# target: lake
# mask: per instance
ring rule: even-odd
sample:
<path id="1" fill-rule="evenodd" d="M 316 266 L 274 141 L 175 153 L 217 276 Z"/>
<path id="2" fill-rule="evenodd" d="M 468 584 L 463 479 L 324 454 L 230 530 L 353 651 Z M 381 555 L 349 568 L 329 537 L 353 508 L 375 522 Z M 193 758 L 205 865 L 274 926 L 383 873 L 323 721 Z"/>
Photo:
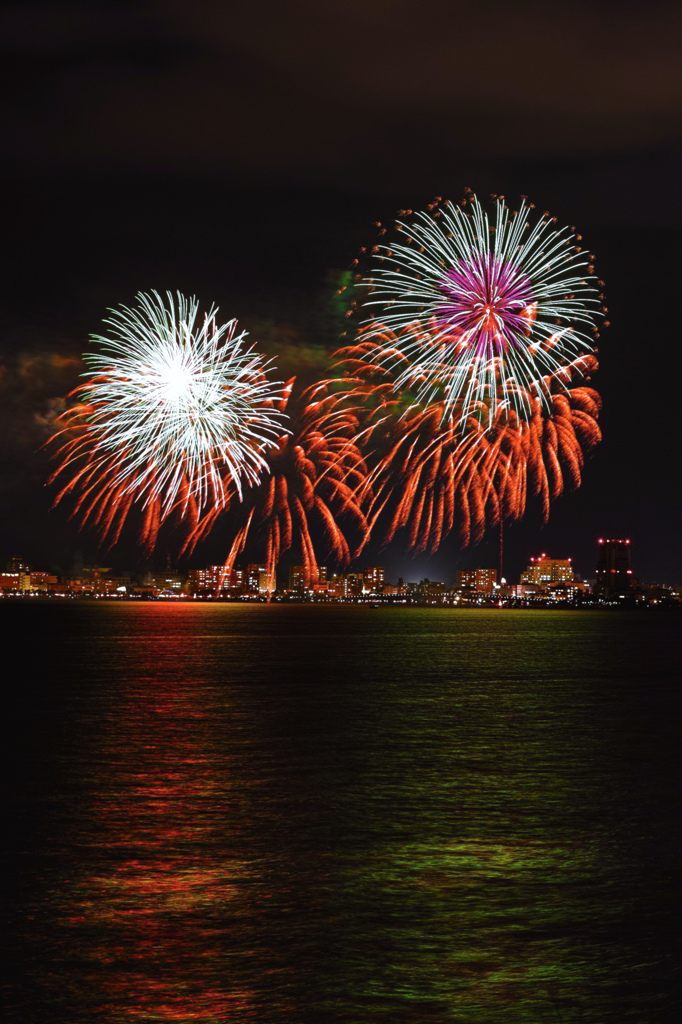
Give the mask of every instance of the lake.
<path id="1" fill-rule="evenodd" d="M 568 1022 L 655 1024 L 677 1020 L 682 1008 L 682 616 L 641 612 L 380 608 L 358 606 L 5 601 L 0 608 L 6 639 L 4 693 L 6 942 L 5 1020 L 23 1024 L 165 1022 L 320 1024 Z"/>

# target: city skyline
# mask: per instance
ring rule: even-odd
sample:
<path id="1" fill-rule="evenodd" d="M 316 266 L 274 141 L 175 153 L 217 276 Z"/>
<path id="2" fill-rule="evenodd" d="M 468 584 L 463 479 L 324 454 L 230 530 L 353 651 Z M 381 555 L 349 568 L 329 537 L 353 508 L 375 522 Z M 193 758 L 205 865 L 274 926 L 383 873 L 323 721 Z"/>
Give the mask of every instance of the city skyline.
<path id="1" fill-rule="evenodd" d="M 571 558 L 554 558 L 544 553 L 532 557 L 517 581 L 500 576 L 497 569 L 486 567 L 458 571 L 452 580 L 406 580 L 400 576 L 394 584 L 387 576 L 384 565 L 358 566 L 346 572 L 319 564 L 314 578 L 307 581 L 307 571 L 304 565 L 277 566 L 272 576 L 265 563 L 234 563 L 180 569 L 168 563 L 165 570 L 121 573 L 101 565 L 83 566 L 78 576 L 53 574 L 37 569 L 18 557 L 10 559 L 4 572 L 0 571 L 0 595 L 134 597 L 195 597 L 219 599 L 244 599 L 352 602 L 374 599 L 434 603 L 469 603 L 553 601 L 579 603 L 594 601 L 601 603 L 642 601 L 657 604 L 663 599 L 681 601 L 682 587 L 663 581 L 642 581 L 630 568 L 630 539 L 611 540 L 599 538 L 595 574 L 588 576 L 575 571 Z"/>

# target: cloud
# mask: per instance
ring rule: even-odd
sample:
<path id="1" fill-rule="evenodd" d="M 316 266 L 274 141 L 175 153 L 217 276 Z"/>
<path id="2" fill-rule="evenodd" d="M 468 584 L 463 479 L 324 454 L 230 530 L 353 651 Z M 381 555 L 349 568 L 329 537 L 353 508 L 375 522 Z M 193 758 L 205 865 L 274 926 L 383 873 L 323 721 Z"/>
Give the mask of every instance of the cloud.
<path id="1" fill-rule="evenodd" d="M 424 3 L 417 0 L 349 0 L 341 6 L 305 0 L 228 5 L 221 0 L 162 0 L 100 12 L 76 5 L 58 5 L 36 16 L 36 36 L 29 39 L 26 17 L 14 12 L 13 51 L 33 60 L 37 46 L 51 55 L 44 91 L 34 84 L 31 103 L 16 97 L 4 145 L 14 161 L 161 169 L 173 171 L 294 176 L 299 179 L 395 188 L 467 157 L 551 157 L 609 153 L 669 143 L 678 138 L 682 99 L 682 82 L 677 70 L 682 10 L 660 3 L 643 7 L 605 3 Z M 55 12 L 68 13 L 62 24 Z"/>
<path id="2" fill-rule="evenodd" d="M 190 6 L 177 0 L 163 0 L 164 19 L 181 35 L 215 51 L 236 51 L 268 64 L 294 80 L 314 78 L 317 89 L 370 105 L 381 102 L 392 108 L 423 103 L 440 105 L 444 97 L 463 105 L 470 100 L 515 106 L 538 112 L 628 115 L 642 111 L 671 113 L 679 108 L 682 92 L 678 64 L 682 10 L 660 2 L 645 7 L 588 2 L 557 5 L 537 2 L 427 3 L 420 0 L 347 0 L 343 5 L 320 4 L 315 0 L 292 0 L 287 4 L 246 4 L 229 13 L 221 0 L 198 0 Z"/>

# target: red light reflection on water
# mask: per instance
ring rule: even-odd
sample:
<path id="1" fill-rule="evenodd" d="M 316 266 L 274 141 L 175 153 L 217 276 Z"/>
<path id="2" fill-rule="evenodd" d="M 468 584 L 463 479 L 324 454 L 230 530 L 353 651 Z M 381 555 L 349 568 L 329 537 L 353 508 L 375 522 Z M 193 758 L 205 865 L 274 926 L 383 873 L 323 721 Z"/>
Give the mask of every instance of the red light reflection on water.
<path id="1" fill-rule="evenodd" d="M 193 673 L 200 669 L 200 646 L 166 635 L 137 644 L 139 658 L 130 682 L 120 690 L 120 703 L 111 713 L 98 777 L 91 781 L 96 797 L 81 814 L 78 845 L 85 849 L 70 884 L 60 893 L 62 946 L 86 964 L 74 987 L 97 997 L 96 1015 L 113 1020 L 245 1021 L 253 1016 L 253 993 L 244 982 L 244 966 L 249 960 L 241 935 L 249 918 L 250 868 L 237 856 L 231 856 L 230 830 L 235 828 L 229 812 L 230 765 L 214 721 L 210 688 L 195 685 Z"/>

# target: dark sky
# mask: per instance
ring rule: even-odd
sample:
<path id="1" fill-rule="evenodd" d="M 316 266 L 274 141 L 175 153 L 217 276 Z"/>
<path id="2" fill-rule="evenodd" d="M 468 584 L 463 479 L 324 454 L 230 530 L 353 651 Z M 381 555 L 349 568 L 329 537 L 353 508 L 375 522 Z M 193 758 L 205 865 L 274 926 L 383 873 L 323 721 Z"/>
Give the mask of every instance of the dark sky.
<path id="1" fill-rule="evenodd" d="M 676 315 L 680 278 L 682 76 L 679 71 L 682 8 L 660 3 L 437 3 L 413 0 L 347 0 L 342 5 L 299 0 L 229 4 L 221 0 L 160 0 L 156 3 L 23 3 L 0 13 L 3 89 L 4 300 L 0 322 L 0 561 L 18 553 L 45 567 L 68 569 L 77 552 L 94 559 L 96 545 L 49 508 L 46 458 L 40 450 L 62 398 L 77 382 L 80 355 L 110 305 L 130 301 L 137 289 L 178 288 L 219 306 L 279 349 L 291 338 L 288 363 L 309 373 L 334 341 L 337 325 L 329 315 L 330 271 L 346 269 L 378 220 L 388 220 L 398 207 L 418 208 L 436 194 L 459 198 L 463 187 L 515 197 L 522 193 L 583 233 L 605 282 L 611 327 L 600 340 L 603 443 L 586 466 L 582 488 L 559 499 L 544 530 L 534 515 L 507 532 L 508 571 L 511 578 L 538 552 L 572 557 L 585 576 L 592 576 L 598 536 L 630 536 L 635 570 L 643 579 L 682 582 L 682 543 L 679 530 L 680 344 Z M 496 539 L 462 553 L 453 541 L 431 560 L 411 561 L 395 548 L 381 556 L 393 575 L 451 579 L 456 565 L 495 564 Z M 113 561 L 134 564 L 133 550 L 122 549 Z M 220 557 L 220 538 L 206 557 Z"/>

